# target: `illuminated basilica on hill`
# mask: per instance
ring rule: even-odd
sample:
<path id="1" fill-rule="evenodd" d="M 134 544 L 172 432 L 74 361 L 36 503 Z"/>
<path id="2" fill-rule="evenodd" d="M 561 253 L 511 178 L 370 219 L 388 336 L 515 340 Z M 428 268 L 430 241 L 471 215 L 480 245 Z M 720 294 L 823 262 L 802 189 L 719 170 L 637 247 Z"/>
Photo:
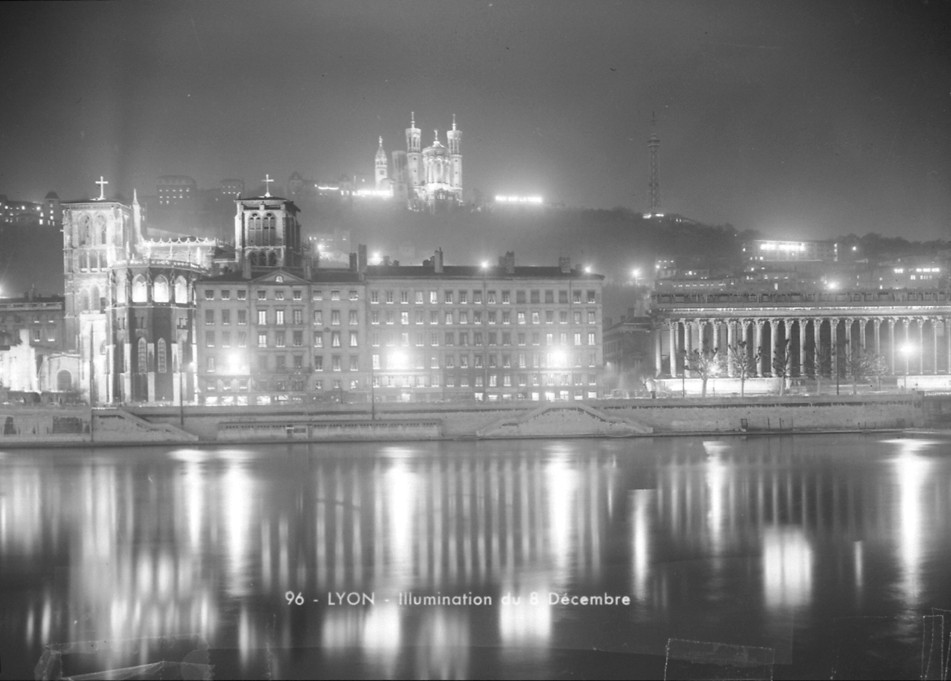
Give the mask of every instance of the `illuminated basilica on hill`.
<path id="1" fill-rule="evenodd" d="M 446 133 L 446 146 L 439 140 L 439 131 L 435 130 L 432 145 L 422 148 L 422 131 L 416 127 L 415 116 L 413 111 L 410 126 L 405 130 L 406 150 L 396 150 L 392 152 L 392 165 L 389 164 L 381 136 L 375 158 L 375 181 L 377 190 L 391 191 L 393 196 L 414 210 L 433 210 L 451 208 L 463 202 L 462 131 L 457 128 L 454 114 L 451 128 Z"/>

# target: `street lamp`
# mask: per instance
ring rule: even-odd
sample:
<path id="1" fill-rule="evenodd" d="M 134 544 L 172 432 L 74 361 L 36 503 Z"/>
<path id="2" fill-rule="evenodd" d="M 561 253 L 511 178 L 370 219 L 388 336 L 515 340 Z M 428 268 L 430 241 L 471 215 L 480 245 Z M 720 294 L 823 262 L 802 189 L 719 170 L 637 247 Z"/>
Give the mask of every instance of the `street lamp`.
<path id="1" fill-rule="evenodd" d="M 916 351 L 916 347 L 909 342 L 904 342 L 899 348 L 900 354 L 904 357 L 905 363 L 905 374 L 906 376 L 910 374 L 909 366 L 911 357 Z"/>

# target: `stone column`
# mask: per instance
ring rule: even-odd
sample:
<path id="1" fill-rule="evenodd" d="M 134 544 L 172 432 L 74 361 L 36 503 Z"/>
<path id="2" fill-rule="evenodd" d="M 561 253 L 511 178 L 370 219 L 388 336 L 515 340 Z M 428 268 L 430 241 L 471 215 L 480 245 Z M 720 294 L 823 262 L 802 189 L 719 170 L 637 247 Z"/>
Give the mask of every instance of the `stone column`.
<path id="1" fill-rule="evenodd" d="M 908 319 L 903 318 L 900 321 L 903 330 L 902 337 L 902 343 L 907 348 L 909 336 L 910 324 Z M 904 375 L 909 375 L 910 363 L 910 356 L 905 352 L 903 352 L 904 360 Z"/>
<path id="2" fill-rule="evenodd" d="M 693 333 L 692 329 L 693 323 L 682 319 L 684 327 L 684 349 L 683 347 L 684 365 L 683 370 L 686 377 L 691 377 L 691 373 L 688 369 L 688 357 L 692 354 L 693 346 Z"/>
<path id="3" fill-rule="evenodd" d="M 916 321 L 918 333 L 918 374 L 920 375 L 924 374 L 924 353 L 923 336 L 924 318 L 917 318 Z"/>
<path id="4" fill-rule="evenodd" d="M 760 319 L 754 319 L 753 321 L 756 337 L 756 347 L 753 352 L 755 353 L 760 351 L 763 347 L 763 326 L 764 322 Z M 763 375 L 763 358 L 762 354 L 756 364 L 756 371 L 753 375 L 758 378 Z M 766 354 L 768 354 L 768 348 Z"/>
<path id="5" fill-rule="evenodd" d="M 659 377 L 662 373 L 662 337 L 663 333 L 661 328 L 656 328 L 654 334 L 655 358 L 655 376 Z"/>
<path id="6" fill-rule="evenodd" d="M 675 378 L 678 376 L 677 371 L 677 346 L 678 322 L 674 320 L 670 320 L 668 323 L 669 331 L 669 340 L 670 348 L 669 361 L 670 377 Z"/>
<path id="7" fill-rule="evenodd" d="M 937 375 L 938 373 L 938 356 L 939 358 L 938 349 L 938 319 L 932 318 L 930 321 L 932 325 L 933 353 L 933 363 L 932 374 Z"/>
<path id="8" fill-rule="evenodd" d="M 770 337 L 771 351 L 767 359 L 767 373 L 772 376 L 773 373 L 773 359 L 780 350 L 779 336 L 778 332 L 779 324 L 779 319 L 773 319 L 769 321 L 771 338 Z"/>
<path id="9" fill-rule="evenodd" d="M 895 354 L 895 323 L 897 321 L 893 318 L 888 318 L 887 321 L 888 325 L 889 343 L 889 365 L 892 375 L 897 375 L 898 373 Z"/>
<path id="10" fill-rule="evenodd" d="M 800 317 L 797 321 L 799 334 L 799 377 L 805 377 L 806 373 L 806 341 L 807 337 L 806 330 L 806 320 Z"/>
<path id="11" fill-rule="evenodd" d="M 727 331 L 727 369 L 728 377 L 733 377 L 735 372 L 734 359 L 732 349 L 736 346 L 735 335 L 735 321 L 731 320 L 726 321 Z"/>
<path id="12" fill-rule="evenodd" d="M 853 348 L 852 347 L 852 332 L 853 318 L 847 318 L 844 320 L 845 340 L 845 355 L 844 357 L 847 368 L 851 360 Z"/>
<path id="13" fill-rule="evenodd" d="M 835 379 L 838 375 L 838 363 L 837 340 L 837 328 L 839 319 L 835 318 L 829 319 L 830 325 L 830 357 L 831 377 Z"/>
<path id="14" fill-rule="evenodd" d="M 879 318 L 875 318 L 872 320 L 873 326 L 873 340 L 874 352 L 877 356 L 881 354 L 880 333 L 880 327 L 881 321 Z"/>
<path id="15" fill-rule="evenodd" d="M 944 320 L 944 329 L 947 348 L 947 373 L 951 376 L 951 317 L 946 317 Z"/>

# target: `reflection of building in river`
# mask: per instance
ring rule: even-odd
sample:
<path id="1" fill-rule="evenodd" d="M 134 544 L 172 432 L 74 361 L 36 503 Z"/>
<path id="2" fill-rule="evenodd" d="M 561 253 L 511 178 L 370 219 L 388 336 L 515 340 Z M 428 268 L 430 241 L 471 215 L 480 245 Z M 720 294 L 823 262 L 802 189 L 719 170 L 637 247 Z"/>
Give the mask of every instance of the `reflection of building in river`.
<path id="1" fill-rule="evenodd" d="M 621 466 L 602 456 L 577 457 L 578 447 L 500 445 L 471 456 L 453 456 L 452 446 L 353 447 L 344 455 L 320 458 L 312 450 L 274 451 L 264 472 L 256 455 L 238 450 L 176 450 L 169 461 L 100 458 L 70 467 L 37 464 L 8 466 L 0 478 L 0 556 L 6 581 L 33 573 L 39 563 L 71 566 L 39 589 L 24 592 L 22 609 L 26 644 L 109 637 L 157 637 L 195 632 L 234 649 L 245 662 L 265 648 L 321 647 L 331 659 L 351 660 L 356 649 L 381 675 L 398 676 L 407 653 L 422 676 L 462 676 L 471 663 L 453 653 L 489 631 L 505 646 L 546 649 L 566 625 L 558 609 L 504 607 L 502 594 L 575 590 L 580 585 L 621 584 L 638 602 L 626 617 L 644 617 L 662 634 L 661 622 L 686 612 L 691 618 L 707 604 L 717 618 L 727 598 L 744 589 L 749 631 L 815 603 L 824 586 L 818 576 L 834 569 L 845 596 L 866 601 L 882 597 L 864 581 L 893 563 L 894 582 L 911 609 L 923 600 L 934 550 L 926 538 L 947 536 L 938 523 L 951 515 L 945 477 L 928 475 L 935 465 L 908 441 L 881 445 L 901 452 L 894 471 L 887 466 L 856 472 L 866 459 L 793 448 L 790 440 L 761 439 L 740 449 L 731 442 L 695 441 L 656 445 L 663 458 L 631 458 Z M 397 593 L 492 595 L 493 610 L 395 607 Z M 309 599 L 349 591 L 377 594 L 375 606 L 337 609 L 310 603 L 298 609 L 285 605 L 289 589 Z M 633 455 L 628 443 L 612 442 L 599 450 Z M 287 616 L 261 617 L 279 606 Z"/>

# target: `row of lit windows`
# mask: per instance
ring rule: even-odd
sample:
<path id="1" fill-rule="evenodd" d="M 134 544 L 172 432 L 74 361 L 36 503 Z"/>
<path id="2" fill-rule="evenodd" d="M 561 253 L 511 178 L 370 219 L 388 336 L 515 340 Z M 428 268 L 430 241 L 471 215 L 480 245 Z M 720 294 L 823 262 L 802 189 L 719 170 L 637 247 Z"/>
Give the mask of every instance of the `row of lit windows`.
<path id="1" fill-rule="evenodd" d="M 429 311 L 429 325 L 436 325 L 441 322 L 446 325 L 468 325 L 470 321 L 470 312 L 465 310 L 450 311 Z M 490 325 L 498 324 L 500 319 L 502 325 L 511 325 L 513 320 L 512 311 L 506 310 L 500 312 L 493 310 L 485 311 L 484 316 L 482 310 L 471 310 L 471 323 L 480 326 L 484 321 Z M 400 324 L 407 325 L 411 324 L 409 311 L 396 312 L 391 310 L 384 310 L 381 316 L 380 310 L 371 310 L 370 315 L 370 325 L 379 325 L 382 319 L 386 325 Z M 555 310 L 530 311 L 515 311 L 515 324 L 520 325 L 532 324 L 537 325 L 542 324 L 542 316 L 544 313 L 544 324 L 555 324 Z M 593 309 L 572 311 L 571 319 L 576 325 L 597 323 L 597 312 Z M 426 315 L 424 311 L 416 310 L 414 316 L 415 325 L 426 324 Z M 569 321 L 569 310 L 558 310 L 558 323 L 566 325 Z"/>
<path id="2" fill-rule="evenodd" d="M 419 370 L 432 369 L 462 370 L 477 369 L 539 369 L 543 370 L 590 367 L 598 366 L 596 353 L 572 353 L 571 357 L 564 357 L 560 352 L 546 353 L 502 353 L 446 355 L 417 356 L 411 369 Z M 257 354 L 256 365 L 258 370 L 301 370 L 306 368 L 304 354 Z M 353 354 L 345 357 L 337 354 L 326 357 L 321 354 L 314 354 L 312 366 L 315 372 L 361 371 L 359 355 Z M 406 357 L 393 358 L 374 354 L 371 358 L 372 371 L 405 371 Z M 214 355 L 207 355 L 205 362 L 207 372 L 216 372 L 218 358 Z M 233 372 L 242 370 L 243 366 L 230 363 L 225 368 Z"/>
<path id="3" fill-rule="evenodd" d="M 530 334 L 524 333 L 500 332 L 491 331 L 487 332 L 472 332 L 471 345 L 477 347 L 485 345 L 519 346 L 540 345 L 552 345 L 556 344 L 556 334 L 534 332 Z M 470 332 L 447 332 L 415 333 L 415 346 L 420 347 L 428 346 L 438 347 L 441 341 L 444 346 L 470 346 Z M 568 346 L 570 341 L 572 346 L 595 346 L 597 342 L 597 332 L 575 332 L 571 334 L 561 331 L 557 336 L 557 343 L 563 346 Z M 397 346 L 408 347 L 410 343 L 410 333 L 404 332 L 384 332 L 382 336 L 383 345 L 388 347 Z M 370 335 L 370 344 L 375 347 L 381 346 L 381 334 L 373 331 Z"/>
<path id="4" fill-rule="evenodd" d="M 395 304 L 398 293 L 399 304 L 409 304 L 412 295 L 414 304 L 441 304 L 438 290 L 399 290 L 387 289 L 382 291 L 382 302 L 386 304 Z M 544 304 L 555 304 L 555 291 L 549 289 L 544 291 L 519 289 L 515 291 L 515 304 L 541 304 L 542 293 L 544 293 Z M 470 300 L 470 290 L 443 290 L 442 303 L 466 305 Z M 498 297 L 496 290 L 486 290 L 485 295 L 485 304 L 512 304 L 511 290 L 501 290 Z M 571 297 L 573 303 L 579 304 L 583 302 L 596 303 L 596 290 L 573 290 Z M 471 304 L 483 304 L 483 289 L 471 290 Z M 557 290 L 558 304 L 569 304 L 569 290 Z M 370 290 L 370 304 L 377 304 L 381 302 L 381 290 Z"/>
<path id="5" fill-rule="evenodd" d="M 343 300 L 344 291 L 338 289 L 332 289 L 325 293 L 322 289 L 312 290 L 312 300 L 318 302 L 328 299 L 333 302 Z M 259 288 L 256 292 L 256 300 L 268 300 L 268 290 L 273 293 L 273 300 L 287 300 L 288 290 L 280 288 L 273 289 Z M 303 301 L 303 289 L 290 289 L 290 299 L 297 301 Z M 229 300 L 233 297 L 231 289 L 222 289 L 217 291 L 219 300 Z M 216 300 L 216 289 L 204 289 L 204 300 Z M 359 300 L 358 290 L 351 289 L 345 292 L 346 298 L 351 301 Z M 234 293 L 237 300 L 247 300 L 247 289 L 236 289 Z"/>
<path id="6" fill-rule="evenodd" d="M 279 348 L 290 347 L 304 347 L 304 336 L 303 331 L 295 330 L 288 335 L 286 331 L 258 332 L 257 337 L 256 347 L 261 348 L 275 347 Z M 205 346 L 210 348 L 217 347 L 227 348 L 232 347 L 232 335 L 230 331 L 222 331 L 218 336 L 215 331 L 205 331 Z M 329 347 L 343 347 L 344 339 L 349 347 L 359 347 L 358 332 L 349 332 L 346 340 L 340 331 L 330 332 Z M 235 334 L 234 338 L 235 346 L 239 348 L 247 347 L 247 333 L 242 331 Z M 324 347 L 324 333 L 317 333 L 314 340 L 314 347 L 320 348 Z"/>
<path id="7" fill-rule="evenodd" d="M 512 332 L 486 332 L 474 332 L 472 336 L 472 346 L 541 346 L 543 338 L 541 333 L 524 334 L 520 332 L 513 337 Z M 459 346 L 464 347 L 470 346 L 469 332 L 417 333 L 415 337 L 415 347 Z M 270 332 L 261 331 L 257 332 L 257 348 L 286 347 L 289 340 L 292 347 L 301 347 L 305 346 L 304 330 L 292 330 L 289 335 L 287 331 L 279 330 Z M 557 335 L 553 333 L 544 333 L 544 345 L 551 346 L 556 344 L 567 347 L 597 346 L 597 334 L 593 332 L 584 333 L 578 332 L 572 333 L 562 332 Z M 374 347 L 384 346 L 389 347 L 408 347 L 410 343 L 410 334 L 387 333 L 382 336 L 375 332 L 370 334 L 370 344 Z M 345 340 L 349 347 L 359 347 L 359 333 L 355 331 L 346 332 L 329 331 L 329 347 L 342 347 Z M 209 330 L 204 333 L 206 347 L 231 347 L 233 334 L 229 331 L 219 331 Z M 241 330 L 234 335 L 236 347 L 247 347 L 247 333 Z M 324 348 L 326 333 L 315 331 L 313 345 L 317 348 Z"/>

